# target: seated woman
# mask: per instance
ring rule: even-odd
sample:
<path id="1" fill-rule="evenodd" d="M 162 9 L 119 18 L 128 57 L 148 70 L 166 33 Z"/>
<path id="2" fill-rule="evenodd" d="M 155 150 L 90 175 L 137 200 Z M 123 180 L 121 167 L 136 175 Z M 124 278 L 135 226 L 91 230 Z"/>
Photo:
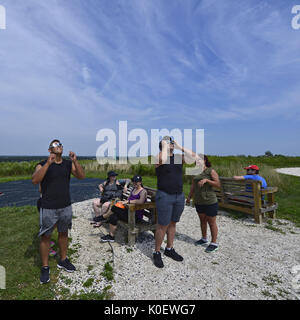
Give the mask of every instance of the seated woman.
<path id="1" fill-rule="evenodd" d="M 121 208 L 117 206 L 113 206 L 110 210 L 114 213 L 108 218 L 110 233 L 100 238 L 102 242 L 114 242 L 114 238 L 117 227 L 118 220 L 122 220 L 128 222 L 128 208 Z M 147 192 L 144 188 L 142 184 L 142 176 L 135 176 L 131 179 L 134 185 L 134 188 L 131 193 L 127 200 L 118 202 L 124 205 L 125 204 L 133 204 L 131 203 L 141 204 L 145 203 L 147 199 Z M 137 222 L 143 219 L 143 214 L 144 210 L 136 210 L 136 222 Z"/>
<path id="2" fill-rule="evenodd" d="M 95 214 L 92 224 L 96 224 L 104 220 L 103 215 L 109 211 L 111 203 L 111 200 L 117 198 L 121 199 L 124 191 L 127 192 L 127 187 L 130 182 L 130 179 L 117 180 L 116 176 L 119 175 L 113 171 L 109 171 L 107 177 L 106 181 L 102 184 L 99 185 L 99 189 L 101 193 L 101 197 L 93 201 L 93 207 Z M 125 183 L 124 189 L 122 184 Z"/>

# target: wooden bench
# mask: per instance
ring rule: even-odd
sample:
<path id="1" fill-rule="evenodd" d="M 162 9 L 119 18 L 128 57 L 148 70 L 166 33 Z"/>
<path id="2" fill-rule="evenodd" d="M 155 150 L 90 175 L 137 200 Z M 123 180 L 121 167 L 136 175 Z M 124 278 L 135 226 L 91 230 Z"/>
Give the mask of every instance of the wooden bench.
<path id="1" fill-rule="evenodd" d="M 141 232 L 146 231 L 151 231 L 155 233 L 157 222 L 157 214 L 155 202 L 155 198 L 156 190 L 148 187 L 144 186 L 147 192 L 147 201 L 143 204 L 129 204 L 125 206 L 128 207 L 128 223 L 119 220 L 118 222 L 123 228 L 127 229 L 128 235 L 128 245 L 133 246 L 136 240 L 136 236 Z M 141 210 L 144 209 L 144 216 L 141 222 L 136 223 L 135 218 L 135 214 L 136 210 Z M 127 200 L 130 194 L 133 189 L 133 186 L 129 185 L 126 193 L 123 193 L 123 200 Z"/>
<path id="2" fill-rule="evenodd" d="M 266 212 L 270 218 L 275 218 L 278 205 L 275 201 L 275 193 L 279 189 L 276 187 L 269 187 L 265 189 L 262 189 L 260 181 L 254 180 L 235 180 L 232 178 L 220 177 L 221 187 L 220 189 L 214 189 L 218 199 L 219 207 L 227 209 L 230 209 L 254 215 L 254 218 L 257 223 L 261 223 Z"/>

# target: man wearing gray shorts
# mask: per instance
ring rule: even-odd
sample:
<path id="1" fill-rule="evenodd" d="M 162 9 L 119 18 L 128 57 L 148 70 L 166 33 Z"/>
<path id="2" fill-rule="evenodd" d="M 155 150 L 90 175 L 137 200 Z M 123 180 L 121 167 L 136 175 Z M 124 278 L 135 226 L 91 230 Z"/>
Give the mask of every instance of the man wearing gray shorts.
<path id="1" fill-rule="evenodd" d="M 166 136 L 162 140 L 159 145 L 160 151 L 157 161 L 155 165 L 156 169 L 157 181 L 156 205 L 158 217 L 158 223 L 155 234 L 155 251 L 153 254 L 154 265 L 161 269 L 164 265 L 161 256 L 160 249 L 166 233 L 167 235 L 167 245 L 164 252 L 165 255 L 177 261 L 183 261 L 183 257 L 176 252 L 173 246 L 176 230 L 176 223 L 179 222 L 181 215 L 184 209 L 185 199 L 183 191 L 183 168 L 184 158 L 183 154 L 174 154 L 173 152 L 175 148 L 184 152 L 191 157 L 197 155 L 193 152 L 180 146 L 170 137 Z"/>
<path id="2" fill-rule="evenodd" d="M 63 147 L 59 140 L 55 139 L 50 144 L 48 150 L 50 154 L 47 160 L 42 161 L 38 164 L 32 177 L 32 184 L 40 184 L 42 192 L 40 214 L 40 252 L 42 263 L 40 278 L 40 283 L 43 284 L 50 282 L 50 271 L 48 263 L 51 236 L 55 227 L 57 227 L 58 233 L 58 242 L 60 250 L 60 259 L 57 265 L 58 268 L 64 269 L 69 272 L 74 272 L 77 268 L 67 259 L 68 239 L 68 229 L 71 229 L 72 223 L 72 211 L 70 193 L 69 189 L 71 173 L 78 179 L 84 179 L 85 175 L 84 171 L 80 165 L 74 152 L 69 153 L 70 160 L 62 159 Z"/>

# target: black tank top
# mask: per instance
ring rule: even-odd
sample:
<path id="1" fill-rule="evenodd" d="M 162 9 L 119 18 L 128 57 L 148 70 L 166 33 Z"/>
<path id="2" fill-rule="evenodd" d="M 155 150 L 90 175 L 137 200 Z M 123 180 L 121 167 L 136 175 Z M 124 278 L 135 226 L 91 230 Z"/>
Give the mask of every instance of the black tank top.
<path id="1" fill-rule="evenodd" d="M 157 182 L 157 189 L 165 192 L 171 194 L 182 193 L 183 189 L 183 164 L 178 162 L 180 162 L 182 158 L 182 156 L 178 154 L 172 154 L 174 155 L 170 157 L 170 163 L 161 165 L 160 166 L 156 168 Z M 175 155 L 177 160 L 174 164 Z"/>
<path id="2" fill-rule="evenodd" d="M 41 183 L 42 196 L 41 201 L 41 208 L 48 209 L 57 209 L 64 208 L 71 205 L 71 201 L 69 188 L 70 182 L 70 178 L 72 167 L 72 161 L 63 159 L 62 163 L 59 164 L 53 163 L 50 165 Z M 38 163 L 43 166 L 48 161 L 46 160 Z"/>

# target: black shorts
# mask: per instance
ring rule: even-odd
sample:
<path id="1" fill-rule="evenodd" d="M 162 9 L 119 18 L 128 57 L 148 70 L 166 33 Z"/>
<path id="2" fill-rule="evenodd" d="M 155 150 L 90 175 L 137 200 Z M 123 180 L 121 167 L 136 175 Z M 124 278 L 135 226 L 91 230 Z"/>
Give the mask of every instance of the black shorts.
<path id="1" fill-rule="evenodd" d="M 108 222 L 108 223 L 113 225 L 116 226 L 118 222 L 118 220 L 121 220 L 128 223 L 128 208 L 124 208 L 124 209 L 114 206 L 110 210 L 114 213 L 109 217 Z M 135 219 L 135 221 L 136 223 L 141 221 L 136 214 Z"/>
<path id="2" fill-rule="evenodd" d="M 201 205 L 195 204 L 195 207 L 198 214 L 204 214 L 208 216 L 213 217 L 217 215 L 218 209 L 218 202 L 214 203 L 216 204 L 208 205 Z"/>

